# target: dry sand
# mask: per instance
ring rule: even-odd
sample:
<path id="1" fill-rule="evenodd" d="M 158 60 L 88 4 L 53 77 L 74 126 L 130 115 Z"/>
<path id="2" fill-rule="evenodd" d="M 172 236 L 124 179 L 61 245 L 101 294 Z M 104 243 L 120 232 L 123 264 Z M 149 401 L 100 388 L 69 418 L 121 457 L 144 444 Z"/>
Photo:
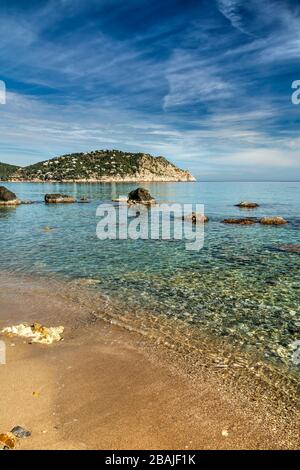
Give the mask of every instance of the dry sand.
<path id="1" fill-rule="evenodd" d="M 18 448 L 25 449 L 272 449 L 299 447 L 299 424 L 296 416 L 289 412 L 284 415 L 274 408 L 274 414 L 266 411 L 265 403 L 258 395 L 255 401 L 243 391 L 239 393 L 229 389 L 212 375 L 199 373 L 193 381 L 185 372 L 183 363 L 176 363 L 175 356 L 155 347 L 139 334 L 126 331 L 102 321 L 95 321 L 79 303 L 42 282 L 8 277 L 2 275 L 0 295 L 0 327 L 23 322 L 40 322 L 50 326 L 65 325 L 64 341 L 49 346 L 36 344 L 31 345 L 21 339 L 1 337 L 7 348 L 7 365 L 0 365 L 1 394 L 0 399 L 1 432 L 6 432 L 18 424 L 32 431 L 32 436 L 19 442 Z"/>

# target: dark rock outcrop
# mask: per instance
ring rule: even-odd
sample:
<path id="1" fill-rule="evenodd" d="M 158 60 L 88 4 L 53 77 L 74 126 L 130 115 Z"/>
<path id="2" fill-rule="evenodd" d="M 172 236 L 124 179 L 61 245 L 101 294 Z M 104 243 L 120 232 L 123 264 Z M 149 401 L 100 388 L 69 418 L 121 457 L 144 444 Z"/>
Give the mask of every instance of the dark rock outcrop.
<path id="1" fill-rule="evenodd" d="M 75 198 L 72 197 L 67 195 L 57 194 L 46 194 L 45 197 L 45 203 L 72 203 L 76 202 Z"/>
<path id="2" fill-rule="evenodd" d="M 137 188 L 129 193 L 128 198 L 128 203 L 131 204 L 144 204 L 149 205 L 155 203 L 155 201 L 148 190 L 143 188 Z"/>
<path id="3" fill-rule="evenodd" d="M 0 186 L 0 205 L 17 205 L 21 204 L 21 202 L 14 193 L 9 190 L 3 186 Z"/>

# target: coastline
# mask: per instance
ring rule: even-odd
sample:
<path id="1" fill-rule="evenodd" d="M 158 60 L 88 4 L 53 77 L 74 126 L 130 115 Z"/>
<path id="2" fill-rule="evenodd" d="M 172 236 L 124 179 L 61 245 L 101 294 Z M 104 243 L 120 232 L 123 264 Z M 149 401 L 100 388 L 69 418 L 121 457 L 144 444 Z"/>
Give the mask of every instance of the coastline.
<path id="1" fill-rule="evenodd" d="M 108 183 L 161 183 L 166 182 L 181 183 L 190 183 L 197 182 L 196 178 L 192 179 L 187 178 L 185 179 L 183 178 L 181 179 L 169 177 L 161 177 L 147 178 L 143 177 L 139 178 L 115 178 L 106 177 L 99 179 L 92 179 L 58 180 L 40 180 L 36 179 L 28 180 L 13 180 L 15 179 L 7 180 L 0 180 L 0 183 L 30 183 L 53 184 L 63 184 L 76 183 L 85 184 Z"/>
<path id="2" fill-rule="evenodd" d="M 245 449 L 294 449 L 299 447 L 298 403 L 288 404 L 285 396 L 279 397 L 272 388 L 255 380 L 255 373 L 244 380 L 249 371 L 237 368 L 225 378 L 223 368 L 215 368 L 205 361 L 200 365 L 206 350 L 197 350 L 198 363 L 171 347 L 167 348 L 147 336 L 140 334 L 137 328 L 121 328 L 111 315 L 104 322 L 84 300 L 96 294 L 91 290 L 77 285 L 72 291 L 69 284 L 40 278 L 32 278 L 1 273 L 0 312 L 0 328 L 23 322 L 39 322 L 49 326 L 65 325 L 64 341 L 50 346 L 31 344 L 21 339 L 1 337 L 7 345 L 7 364 L 0 367 L 2 390 L 0 402 L 3 432 L 19 424 L 31 430 L 33 436 L 20 442 L 20 449 Z M 106 305 L 102 306 L 104 321 Z"/>

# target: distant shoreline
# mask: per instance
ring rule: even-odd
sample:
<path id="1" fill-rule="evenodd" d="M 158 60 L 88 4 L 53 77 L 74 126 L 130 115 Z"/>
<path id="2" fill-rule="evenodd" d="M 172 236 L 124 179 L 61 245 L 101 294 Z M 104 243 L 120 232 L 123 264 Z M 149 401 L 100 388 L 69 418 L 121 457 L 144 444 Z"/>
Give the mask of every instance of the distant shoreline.
<path id="1" fill-rule="evenodd" d="M 30 183 L 53 184 L 72 184 L 76 183 L 85 184 L 110 183 L 194 183 L 198 182 L 197 180 L 191 181 L 193 180 L 187 180 L 165 179 L 166 178 L 160 179 L 135 179 L 129 178 L 131 179 L 112 179 L 90 180 L 63 180 L 59 181 L 55 180 L 44 181 L 36 180 L 0 180 L 0 184 L 3 183 Z"/>

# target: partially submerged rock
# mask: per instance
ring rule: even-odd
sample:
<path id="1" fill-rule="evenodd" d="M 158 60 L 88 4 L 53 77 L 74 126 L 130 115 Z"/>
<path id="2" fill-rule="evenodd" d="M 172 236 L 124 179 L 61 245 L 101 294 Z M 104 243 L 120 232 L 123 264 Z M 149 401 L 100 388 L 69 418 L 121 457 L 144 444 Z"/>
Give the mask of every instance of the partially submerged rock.
<path id="1" fill-rule="evenodd" d="M 76 202 L 75 198 L 72 197 L 67 195 L 59 194 L 46 194 L 45 197 L 45 203 L 68 203 L 74 203 Z"/>
<path id="2" fill-rule="evenodd" d="M 283 225 L 289 223 L 284 218 L 275 216 L 276 217 L 264 217 L 259 220 L 260 224 L 267 225 Z"/>
<path id="3" fill-rule="evenodd" d="M 91 201 L 89 199 L 85 197 L 81 197 L 79 201 L 77 202 L 82 203 L 88 203 Z"/>
<path id="4" fill-rule="evenodd" d="M 121 197 L 112 199 L 112 202 L 123 203 L 127 203 L 128 199 L 128 197 L 124 196 Z"/>
<path id="5" fill-rule="evenodd" d="M 145 204 L 147 205 L 155 203 L 155 199 L 153 198 L 148 190 L 144 188 L 137 188 L 129 193 L 128 198 L 128 203 L 133 204 L 137 203 L 138 204 Z"/>
<path id="6" fill-rule="evenodd" d="M 242 208 L 251 209 L 259 207 L 259 204 L 253 202 L 245 201 L 241 201 L 240 203 L 236 204 L 236 207 Z"/>
<path id="7" fill-rule="evenodd" d="M 256 219 L 244 218 L 231 218 L 229 219 L 225 219 L 224 218 L 223 223 L 228 224 L 248 225 L 252 225 L 256 223 L 257 221 Z"/>
<path id="8" fill-rule="evenodd" d="M 48 344 L 48 345 L 61 340 L 64 330 L 64 326 L 54 327 L 45 327 L 38 323 L 34 323 L 33 325 L 23 324 L 18 325 L 5 328 L 0 332 L 11 337 L 17 336 L 30 339 L 30 342 L 35 343 Z"/>
<path id="9" fill-rule="evenodd" d="M 209 220 L 209 218 L 203 214 L 195 213 L 197 212 L 193 212 L 190 214 L 182 216 L 182 220 L 186 221 L 191 222 L 194 224 L 200 223 L 207 223 Z"/>
<path id="10" fill-rule="evenodd" d="M 16 194 L 9 190 L 3 186 L 0 186 L 0 205 L 4 206 L 8 206 L 12 205 L 12 206 L 21 204 L 21 201 L 17 198 Z"/>

